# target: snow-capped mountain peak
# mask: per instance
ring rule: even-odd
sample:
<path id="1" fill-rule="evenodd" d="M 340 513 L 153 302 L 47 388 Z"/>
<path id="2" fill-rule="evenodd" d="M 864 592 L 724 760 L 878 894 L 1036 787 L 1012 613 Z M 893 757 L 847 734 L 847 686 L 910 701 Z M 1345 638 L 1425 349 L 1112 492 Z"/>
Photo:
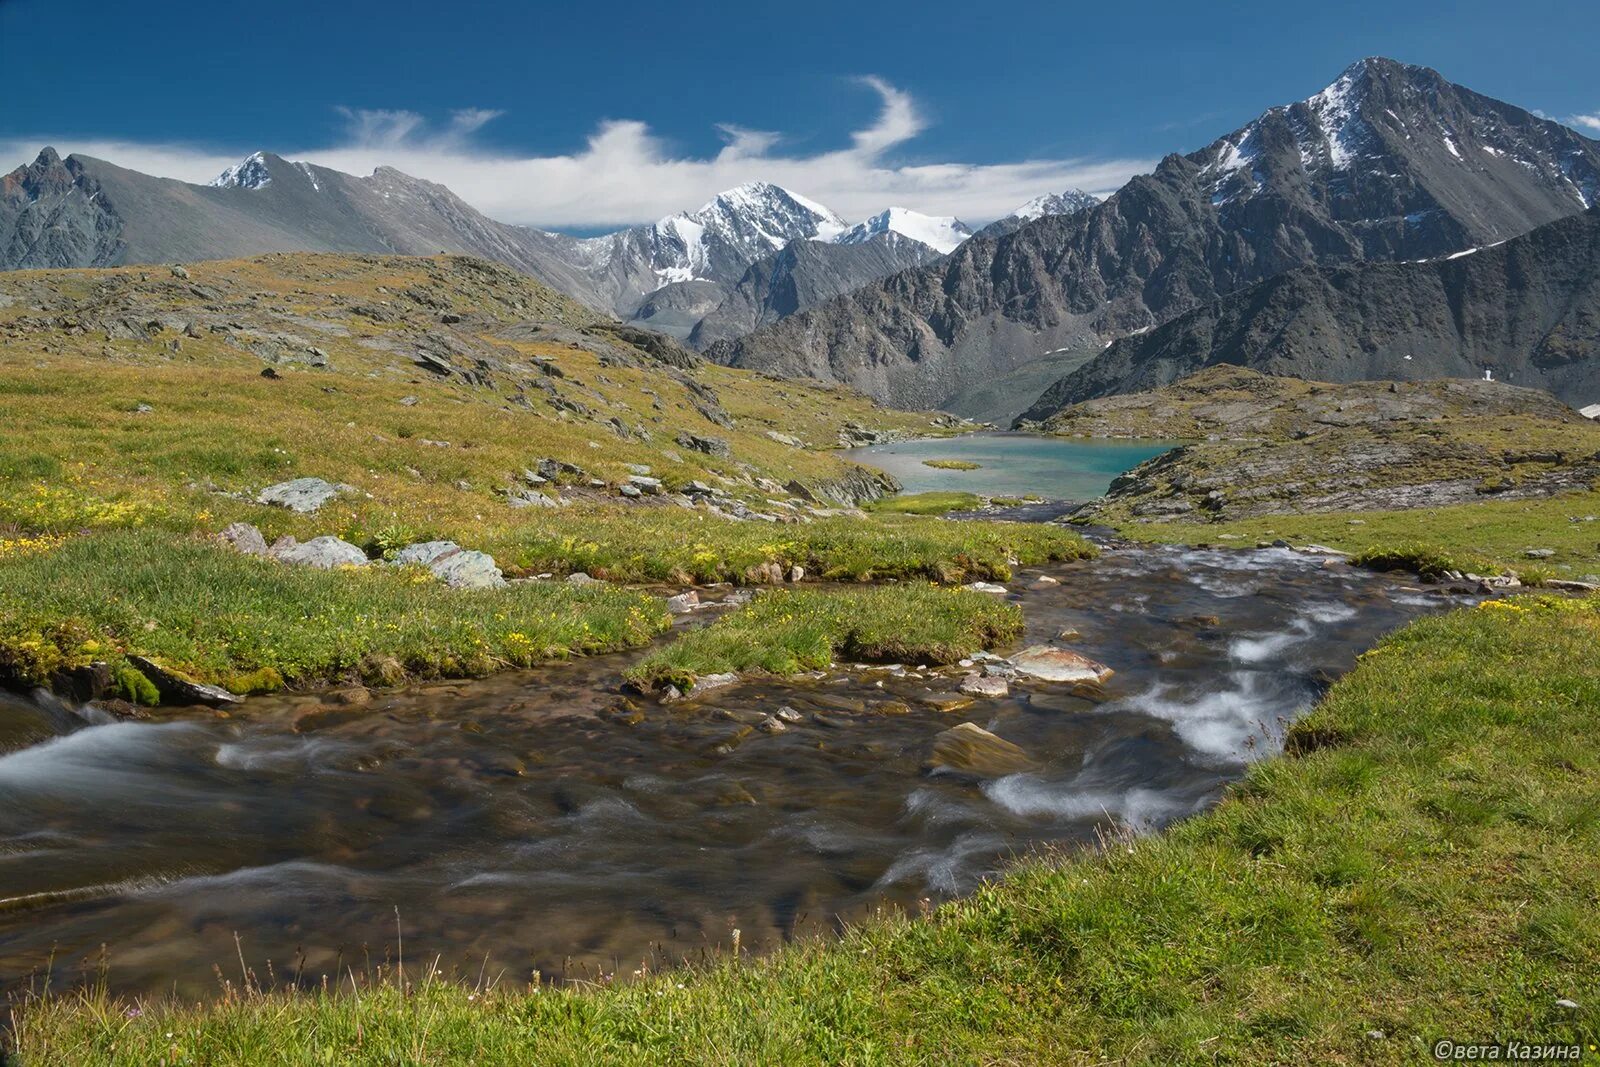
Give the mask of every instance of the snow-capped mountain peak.
<path id="1" fill-rule="evenodd" d="M 943 254 L 949 254 L 971 235 L 971 230 L 957 218 L 929 216 L 900 207 L 891 207 L 840 234 L 833 240 L 840 244 L 858 244 L 883 234 L 895 234 L 925 244 Z"/>
<path id="2" fill-rule="evenodd" d="M 258 151 L 236 164 L 226 169 L 208 184 L 213 187 L 226 188 L 260 189 L 267 186 L 272 181 L 265 153 Z"/>
<path id="3" fill-rule="evenodd" d="M 1056 215 L 1068 215 L 1100 204 L 1100 199 L 1092 194 L 1078 189 L 1070 189 L 1060 193 L 1048 193 L 1035 197 L 1012 212 L 1010 217 L 1030 221 L 1037 218 Z"/>
<path id="4" fill-rule="evenodd" d="M 764 182 L 749 182 L 720 193 L 694 212 L 664 219 L 657 225 L 665 225 L 673 219 L 685 218 L 738 243 L 744 244 L 751 239 L 765 240 L 772 250 L 779 249 L 798 238 L 829 239 L 847 228 L 843 220 L 828 209 L 783 187 Z"/>

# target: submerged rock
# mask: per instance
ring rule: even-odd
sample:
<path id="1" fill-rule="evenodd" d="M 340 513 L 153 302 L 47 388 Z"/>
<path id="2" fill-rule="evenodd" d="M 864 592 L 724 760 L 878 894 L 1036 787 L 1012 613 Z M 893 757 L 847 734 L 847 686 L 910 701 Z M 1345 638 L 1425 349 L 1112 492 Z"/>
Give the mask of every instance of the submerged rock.
<path id="1" fill-rule="evenodd" d="M 928 766 L 930 770 L 943 770 L 991 778 L 1030 769 L 1035 763 L 1023 749 L 970 722 L 964 722 L 936 735 Z"/>
<path id="2" fill-rule="evenodd" d="M 1012 656 L 1008 661 L 1019 673 L 1045 681 L 1060 682 L 1087 682 L 1102 683 L 1115 673 L 1112 669 L 1079 653 L 1046 645 L 1034 645 Z"/>
<path id="3" fill-rule="evenodd" d="M 316 477 L 304 477 L 267 487 L 258 494 L 257 501 L 262 504 L 283 507 L 301 514 L 312 514 L 339 495 L 356 491 L 351 485 L 331 483 Z"/>
<path id="4" fill-rule="evenodd" d="M 286 538 L 275 544 L 272 553 L 272 557 L 283 563 L 315 567 L 321 569 L 331 569 L 342 566 L 365 566 L 369 562 L 367 556 L 360 548 L 335 536 L 322 536 L 302 543 Z"/>
<path id="5" fill-rule="evenodd" d="M 129 654 L 128 661 L 155 686 L 164 701 L 176 704 L 195 704 L 213 706 L 240 703 L 243 698 L 223 688 L 194 680 L 178 672 L 170 670 L 143 656 Z"/>

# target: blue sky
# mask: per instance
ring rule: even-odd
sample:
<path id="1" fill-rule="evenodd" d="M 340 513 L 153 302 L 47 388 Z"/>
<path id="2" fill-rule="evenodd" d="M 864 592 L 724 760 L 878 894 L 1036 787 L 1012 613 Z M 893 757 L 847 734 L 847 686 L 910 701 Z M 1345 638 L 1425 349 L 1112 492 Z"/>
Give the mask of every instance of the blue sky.
<path id="1" fill-rule="evenodd" d="M 1590 3 L 1392 3 L 1199 5 L 1191 2 L 1081 5 L 930 0 L 918 4 L 818 1 L 801 4 L 384 2 L 98 3 L 68 0 L 0 0 L 0 62 L 8 97 L 0 113 L 0 166 L 22 163 L 46 142 L 170 176 L 200 181 L 257 147 L 362 173 L 382 161 L 447 184 L 496 218 L 576 230 L 639 221 L 696 204 L 733 181 L 769 177 L 857 218 L 890 203 L 980 221 L 1064 182 L 1105 192 L 1166 153 L 1200 147 L 1272 105 L 1310 96 L 1361 55 L 1381 54 L 1434 67 L 1456 82 L 1584 127 L 1581 116 L 1600 116 L 1600 21 Z"/>

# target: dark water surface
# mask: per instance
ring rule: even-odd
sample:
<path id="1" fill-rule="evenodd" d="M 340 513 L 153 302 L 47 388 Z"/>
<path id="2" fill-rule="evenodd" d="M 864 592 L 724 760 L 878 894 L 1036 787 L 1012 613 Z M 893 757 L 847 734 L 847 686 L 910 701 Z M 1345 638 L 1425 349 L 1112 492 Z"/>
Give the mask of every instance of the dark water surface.
<path id="1" fill-rule="evenodd" d="M 1116 476 L 1175 446 L 1175 442 L 1072 439 L 1035 434 L 994 432 L 968 434 L 942 439 L 915 440 L 842 451 L 842 457 L 887 471 L 900 480 L 906 493 L 957 490 L 1002 497 L 1035 494 L 1054 500 L 1087 500 L 1103 494 Z M 967 471 L 926 467 L 923 460 L 963 460 L 980 464 L 980 469 Z"/>
<path id="2" fill-rule="evenodd" d="M 729 942 L 735 928 L 746 948 L 763 949 L 887 905 L 908 907 L 966 892 L 1031 845 L 1084 842 L 1112 820 L 1149 829 L 1207 807 L 1250 760 L 1278 749 L 1283 727 L 1386 630 L 1449 601 L 1388 579 L 1285 550 L 1231 551 L 1136 548 L 1050 569 L 1059 587 L 1019 592 L 1032 643 L 1077 629 L 1072 645 L 1117 669 L 1099 700 L 1046 684 L 1014 684 L 1011 697 L 941 714 L 917 699 L 954 690 L 956 680 L 915 670 L 734 687 L 682 705 L 628 704 L 618 688 L 623 655 L 477 682 L 378 694 L 369 708 L 295 720 L 322 707 L 314 697 L 253 700 L 231 719 L 197 710 L 163 722 L 98 724 L 63 734 L 34 706 L 0 700 L 0 814 L 0 984 L 14 988 L 52 963 L 57 985 L 83 978 L 104 943 L 114 989 L 204 995 L 216 989 L 213 964 L 236 973 L 239 943 L 251 967 L 308 978 L 393 951 L 398 906 L 408 961 L 438 958 L 475 977 L 483 965 L 511 980 L 632 971 L 648 956 L 675 960 Z M 1039 771 L 984 781 L 923 771 L 935 733 L 968 719 L 1021 746 L 1042 762 Z M 737 720 L 787 704 L 805 716 L 782 734 L 754 732 Z"/>

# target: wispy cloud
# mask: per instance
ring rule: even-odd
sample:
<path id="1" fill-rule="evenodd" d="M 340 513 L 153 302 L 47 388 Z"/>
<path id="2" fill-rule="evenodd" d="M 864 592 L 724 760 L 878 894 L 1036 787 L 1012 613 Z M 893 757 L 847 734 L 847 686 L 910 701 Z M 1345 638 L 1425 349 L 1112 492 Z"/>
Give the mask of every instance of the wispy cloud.
<path id="1" fill-rule="evenodd" d="M 819 201 L 855 220 L 892 205 L 979 222 L 995 218 L 1040 193 L 1078 187 L 1105 195 L 1154 162 L 1124 158 L 1050 158 L 1001 163 L 905 162 L 895 155 L 929 126 L 912 96 L 878 77 L 858 79 L 880 97 L 881 106 L 873 122 L 849 133 L 847 148 L 804 155 L 784 153 L 781 133 L 720 124 L 723 146 L 711 156 L 678 154 L 642 121 L 614 120 L 601 123 L 580 151 L 554 156 L 521 156 L 491 149 L 474 136 L 503 112 L 490 109 L 457 110 L 441 123 L 411 111 L 341 109 L 347 128 L 337 144 L 322 147 L 242 146 L 227 152 L 191 145 L 40 136 L 0 143 L 0 160 L 27 161 L 44 144 L 105 159 L 136 170 L 193 182 L 207 181 L 256 147 L 352 173 L 366 174 L 382 164 L 445 185 L 486 214 L 504 221 L 553 228 L 583 229 L 638 223 L 698 205 L 723 189 L 751 180 L 772 181 Z"/>
<path id="2" fill-rule="evenodd" d="M 1600 113 L 1592 114 L 1575 114 L 1568 117 L 1566 124 L 1596 133 L 1600 133 Z"/>

